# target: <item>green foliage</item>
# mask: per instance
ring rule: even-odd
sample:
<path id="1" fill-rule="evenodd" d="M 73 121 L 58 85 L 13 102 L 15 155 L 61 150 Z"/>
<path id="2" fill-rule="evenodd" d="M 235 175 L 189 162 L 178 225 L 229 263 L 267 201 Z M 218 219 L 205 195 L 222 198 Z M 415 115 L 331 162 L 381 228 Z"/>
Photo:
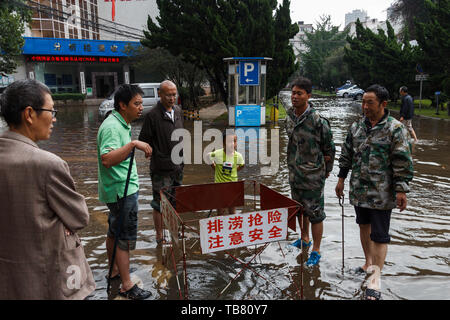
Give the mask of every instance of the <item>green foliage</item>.
<path id="1" fill-rule="evenodd" d="M 24 39 L 21 37 L 25 30 L 25 23 L 29 23 L 31 20 L 31 12 L 25 5 L 26 0 L 17 0 L 13 1 L 1 1 L 0 6 L 0 73 L 13 73 L 17 67 L 17 59 L 21 54 L 21 50 L 24 44 Z"/>
<path id="2" fill-rule="evenodd" d="M 274 16 L 273 12 L 277 7 L 277 0 L 157 0 L 160 15 L 155 23 L 149 17 L 147 25 L 148 30 L 144 30 L 145 38 L 141 43 L 148 48 L 163 48 L 167 50 L 173 55 L 182 59 L 205 71 L 214 92 L 224 101 L 227 97 L 225 84 L 227 77 L 227 70 L 223 58 L 227 57 L 248 56 L 258 56 L 271 57 L 278 60 L 277 67 L 270 69 L 277 71 L 283 67 L 283 75 L 275 74 L 268 86 L 268 92 L 276 91 L 280 83 L 285 84 L 292 68 L 289 64 L 293 62 L 285 51 L 292 33 L 296 27 L 286 28 L 290 2 L 285 0 Z"/>
<path id="3" fill-rule="evenodd" d="M 346 72 L 346 67 L 343 63 L 339 64 L 342 60 L 342 51 L 338 50 L 345 45 L 348 31 L 339 32 L 339 26 L 332 26 L 331 21 L 331 17 L 326 15 L 321 17 L 321 21 L 319 21 L 313 31 L 305 33 L 306 37 L 303 42 L 307 48 L 306 52 L 301 54 L 303 74 L 311 80 L 314 85 L 324 89 L 328 89 L 341 83 L 349 73 Z M 334 70 L 327 70 L 331 65 Z"/>
<path id="4" fill-rule="evenodd" d="M 426 0 L 425 5 L 430 20 L 426 23 L 417 22 L 416 26 L 417 34 L 417 40 L 423 53 L 421 61 L 425 73 L 430 74 L 429 83 L 433 93 L 436 91 L 443 91 L 446 96 L 450 96 L 450 6 L 450 0 L 437 0 L 434 2 Z"/>
<path id="5" fill-rule="evenodd" d="M 292 48 L 288 40 L 292 38 L 298 33 L 298 24 L 291 24 L 290 13 L 290 1 L 284 0 L 281 6 L 277 10 L 275 16 L 274 41 L 275 49 L 273 52 L 273 61 L 269 62 L 268 71 L 267 96 L 270 97 L 277 95 L 280 90 L 285 86 L 291 76 L 299 66 L 295 62 L 295 56 Z"/>
<path id="6" fill-rule="evenodd" d="M 415 82 L 415 67 L 418 60 L 419 53 L 417 47 L 414 48 L 409 45 L 409 39 L 405 37 L 403 42 L 399 42 L 396 37 L 393 29 L 389 22 L 386 22 L 387 26 L 387 34 L 380 28 L 376 34 L 366 27 L 365 29 L 358 19 L 356 25 L 356 36 L 353 38 L 347 36 L 347 40 L 350 46 L 345 49 L 345 55 L 344 59 L 347 63 L 353 78 L 360 87 L 365 88 L 372 84 L 377 83 L 386 87 L 388 90 L 392 99 L 398 97 L 398 88 L 403 85 L 408 85 Z"/>
<path id="7" fill-rule="evenodd" d="M 180 95 L 183 108 L 193 107 L 198 109 L 199 103 L 199 96 L 202 94 L 203 90 L 200 86 L 206 79 L 206 73 L 191 63 L 185 62 L 180 54 L 178 57 L 174 56 L 167 50 L 162 48 L 152 49 L 146 48 L 142 48 L 134 53 L 132 57 L 129 61 L 137 69 L 145 70 L 149 73 L 156 74 L 162 79 L 168 79 L 175 83 L 178 89 L 178 94 Z"/>
<path id="8" fill-rule="evenodd" d="M 427 22 L 429 17 L 426 9 L 424 0 L 396 0 L 392 5 L 391 18 L 395 21 L 402 21 L 403 25 L 402 35 L 406 32 L 411 34 L 412 39 L 416 39 L 416 22 Z"/>
<path id="9" fill-rule="evenodd" d="M 55 101 L 62 100 L 66 101 L 68 100 L 79 101 L 83 101 L 86 99 L 86 95 L 81 93 L 56 93 L 52 94 L 52 99 Z"/>

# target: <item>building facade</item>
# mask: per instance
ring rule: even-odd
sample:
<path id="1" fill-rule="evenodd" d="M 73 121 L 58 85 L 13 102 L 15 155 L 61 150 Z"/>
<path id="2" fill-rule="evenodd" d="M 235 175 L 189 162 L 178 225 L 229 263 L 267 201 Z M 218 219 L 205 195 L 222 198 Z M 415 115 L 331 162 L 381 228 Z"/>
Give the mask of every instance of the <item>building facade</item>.
<path id="1" fill-rule="evenodd" d="M 116 0 L 115 18 L 112 22 L 112 3 L 108 0 L 29 0 L 28 3 L 33 13 L 31 25 L 24 34 L 25 44 L 23 48 L 23 60 L 11 79 L 15 80 L 29 78 L 38 80 L 46 84 L 53 93 L 79 93 L 86 94 L 87 98 L 103 98 L 112 93 L 117 86 L 123 83 L 135 82 L 136 73 L 141 72 L 130 67 L 129 58 L 130 53 L 139 47 L 147 21 L 148 16 L 157 17 L 158 11 L 155 0 Z"/>
<path id="2" fill-rule="evenodd" d="M 366 21 L 369 18 L 366 11 L 357 9 L 345 14 L 345 27 L 351 23 L 355 23 L 357 20 L 358 19 L 362 22 Z"/>
<path id="3" fill-rule="evenodd" d="M 306 39 L 306 32 L 312 33 L 314 29 L 312 24 L 305 24 L 304 21 L 298 21 L 297 23 L 299 28 L 299 32 L 291 39 L 289 41 L 293 48 L 294 53 L 296 57 L 296 62 L 300 62 L 301 56 L 300 58 L 301 53 L 306 52 L 307 48 L 302 41 Z"/>

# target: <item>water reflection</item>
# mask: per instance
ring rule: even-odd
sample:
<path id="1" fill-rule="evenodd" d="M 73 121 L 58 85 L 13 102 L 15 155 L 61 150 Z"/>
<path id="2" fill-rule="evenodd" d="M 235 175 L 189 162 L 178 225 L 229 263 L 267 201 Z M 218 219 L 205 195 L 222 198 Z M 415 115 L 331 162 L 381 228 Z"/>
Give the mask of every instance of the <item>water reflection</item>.
<path id="1" fill-rule="evenodd" d="M 219 298 L 219 294 L 243 266 L 224 253 L 201 255 L 194 234 L 188 236 L 188 263 L 189 297 L 193 299 L 289 299 L 298 298 L 302 283 L 305 299 L 360 299 L 367 278 L 351 271 L 365 262 L 353 209 L 349 204 L 345 203 L 345 270 L 342 274 L 341 237 L 341 209 L 334 192 L 338 170 L 336 160 L 334 170 L 327 181 L 325 191 L 325 209 L 327 217 L 324 223 L 324 236 L 322 242 L 322 258 L 319 267 L 305 268 L 301 279 L 300 262 L 308 257 L 301 256 L 298 250 L 288 248 L 286 244 L 298 238 L 298 234 L 290 233 L 287 242 L 270 244 L 250 265 L 255 272 L 244 270 Z M 414 147 L 414 163 L 415 175 L 408 198 L 408 209 L 401 213 L 394 209 L 391 224 L 391 238 L 381 284 L 383 299 L 436 299 L 449 298 L 445 292 L 450 292 L 449 245 L 450 216 L 447 208 L 450 189 L 450 121 L 417 118 L 412 122 L 420 141 Z M 93 271 L 97 287 L 91 299 L 106 299 L 106 279 L 107 268 L 105 243 L 107 228 L 107 207 L 97 200 L 97 171 L 96 136 L 99 125 L 96 107 L 76 106 L 59 107 L 58 118 L 50 140 L 39 142 L 40 147 L 55 153 L 68 162 L 78 191 L 85 196 L 91 216 L 90 225 L 80 233 L 87 257 Z M 148 162 L 140 151 L 136 155 L 140 182 L 138 247 L 131 255 L 131 266 L 137 269 L 132 276 L 152 292 L 152 299 L 179 299 L 178 283 L 183 284 L 183 276 L 180 271 L 177 276 L 162 263 L 162 249 L 156 246 L 150 203 L 152 196 Z M 345 99 L 315 98 L 311 100 L 322 115 L 330 120 L 338 156 L 349 126 L 360 114 L 360 105 Z M 281 124 L 280 137 L 280 166 L 276 175 L 263 175 L 258 165 L 247 165 L 239 174 L 240 179 L 254 179 L 290 197 L 286 159 L 287 138 Z M 213 171 L 207 164 L 197 165 L 192 164 L 185 167 L 184 184 L 213 183 Z M 240 251 L 239 258 L 245 261 L 252 259 L 253 251 Z M 135 122 L 131 134 L 136 139 L 143 122 Z M 203 131 L 213 126 L 212 122 L 203 122 Z M 186 121 L 186 127 L 193 134 L 193 123 Z M 282 99 L 289 105 L 289 97 L 282 95 Z M 246 152 L 247 161 L 249 156 L 248 146 Z M 178 264 L 179 271 L 183 268 Z"/>

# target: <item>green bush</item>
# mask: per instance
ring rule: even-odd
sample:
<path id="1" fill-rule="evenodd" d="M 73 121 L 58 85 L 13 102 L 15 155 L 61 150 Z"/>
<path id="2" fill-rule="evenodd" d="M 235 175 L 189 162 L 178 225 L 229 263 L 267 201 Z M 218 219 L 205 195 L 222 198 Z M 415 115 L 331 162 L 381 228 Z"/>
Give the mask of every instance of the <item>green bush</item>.
<path id="1" fill-rule="evenodd" d="M 54 100 L 62 100 L 67 101 L 65 100 L 83 101 L 86 99 L 86 95 L 85 94 L 77 93 L 60 93 L 56 94 L 52 94 L 53 101 Z"/>

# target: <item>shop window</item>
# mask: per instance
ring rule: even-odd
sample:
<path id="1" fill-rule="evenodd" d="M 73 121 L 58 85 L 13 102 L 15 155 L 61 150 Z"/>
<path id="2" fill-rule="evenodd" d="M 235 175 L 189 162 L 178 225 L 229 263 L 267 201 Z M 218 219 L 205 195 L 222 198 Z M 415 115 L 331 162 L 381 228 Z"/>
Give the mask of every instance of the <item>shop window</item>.
<path id="1" fill-rule="evenodd" d="M 72 79 L 72 75 L 70 74 L 63 74 L 62 77 L 62 81 L 63 85 L 72 85 L 73 83 Z"/>
<path id="2" fill-rule="evenodd" d="M 43 20 L 41 21 L 42 29 L 45 30 L 53 30 L 53 28 L 52 21 L 50 20 Z"/>
<path id="3" fill-rule="evenodd" d="M 40 20 L 35 20 L 33 19 L 31 23 L 31 26 L 32 30 L 39 30 L 41 29 Z"/>
<path id="4" fill-rule="evenodd" d="M 44 73 L 44 81 L 47 86 L 56 86 L 56 74 L 54 74 Z"/>
<path id="5" fill-rule="evenodd" d="M 42 36 L 45 37 L 53 38 L 54 36 L 53 30 L 43 30 L 42 32 Z"/>

